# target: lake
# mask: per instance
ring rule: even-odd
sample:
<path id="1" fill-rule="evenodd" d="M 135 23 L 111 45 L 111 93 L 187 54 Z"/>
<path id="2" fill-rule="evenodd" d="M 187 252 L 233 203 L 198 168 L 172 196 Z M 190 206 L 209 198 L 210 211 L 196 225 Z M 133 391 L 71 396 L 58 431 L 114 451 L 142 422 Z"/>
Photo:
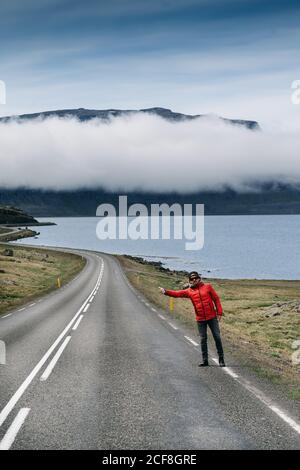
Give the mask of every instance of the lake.
<path id="1" fill-rule="evenodd" d="M 286 279 L 300 279 L 300 215 L 254 215 L 252 216 L 205 216 L 205 234 L 204 247 L 198 251 L 185 251 L 183 240 L 99 240 L 96 235 L 96 229 L 99 218 L 93 217 L 77 218 L 39 218 L 39 222 L 48 221 L 55 222 L 57 226 L 38 227 L 37 230 L 41 232 L 38 239 L 25 239 L 20 243 L 65 247 L 90 249 L 110 253 L 127 254 L 137 256 L 142 256 L 150 260 L 163 262 L 164 266 L 174 269 L 185 270 L 197 270 L 207 277 L 229 278 Z"/>

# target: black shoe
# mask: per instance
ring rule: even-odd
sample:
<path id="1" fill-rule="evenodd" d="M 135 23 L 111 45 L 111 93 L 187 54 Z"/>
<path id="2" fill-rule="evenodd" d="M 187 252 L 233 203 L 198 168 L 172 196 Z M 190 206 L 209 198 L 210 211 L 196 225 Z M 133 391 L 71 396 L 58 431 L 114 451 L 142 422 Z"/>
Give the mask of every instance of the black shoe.
<path id="1" fill-rule="evenodd" d="M 203 361 L 203 362 L 198 364 L 198 367 L 205 367 L 209 366 L 209 365 L 208 361 Z"/>
<path id="2" fill-rule="evenodd" d="M 221 356 L 219 359 L 219 366 L 222 367 L 226 367 L 224 360 L 223 356 L 222 358 Z"/>

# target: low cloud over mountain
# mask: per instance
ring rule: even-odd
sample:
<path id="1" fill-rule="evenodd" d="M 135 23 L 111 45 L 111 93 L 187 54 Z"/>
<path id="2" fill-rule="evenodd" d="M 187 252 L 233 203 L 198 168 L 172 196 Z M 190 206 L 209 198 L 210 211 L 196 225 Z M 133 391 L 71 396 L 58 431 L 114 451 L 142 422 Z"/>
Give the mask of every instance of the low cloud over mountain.
<path id="1" fill-rule="evenodd" d="M 297 186 L 300 182 L 300 162 L 298 157 L 300 136 L 295 133 L 263 131 L 257 130 L 257 124 L 250 125 L 245 121 L 228 121 L 212 116 L 186 118 L 170 119 L 156 112 L 131 112 L 118 114 L 110 118 L 98 116 L 88 120 L 80 120 L 75 117 L 61 117 L 57 115 L 32 119 L 2 120 L 0 124 L 0 157 L 1 161 L 0 188 L 26 187 L 36 189 L 64 190 L 101 187 L 111 191 L 153 191 L 162 192 L 175 191 L 186 193 L 201 190 L 220 191 L 228 187 L 240 191 L 247 191 L 265 182 L 278 182 Z"/>

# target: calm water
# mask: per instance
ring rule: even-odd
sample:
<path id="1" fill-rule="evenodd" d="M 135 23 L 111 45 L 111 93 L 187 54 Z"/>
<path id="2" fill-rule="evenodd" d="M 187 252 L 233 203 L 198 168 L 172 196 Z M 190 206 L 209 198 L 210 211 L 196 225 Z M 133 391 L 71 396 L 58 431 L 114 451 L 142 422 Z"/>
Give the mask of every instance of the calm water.
<path id="1" fill-rule="evenodd" d="M 38 219 L 56 222 L 58 226 L 43 227 L 37 228 L 41 233 L 37 240 L 33 239 L 22 240 L 23 244 L 31 244 L 90 249 L 110 253 L 127 254 L 141 256 L 155 261 L 160 260 L 168 267 L 175 269 L 198 270 L 207 277 L 237 278 L 280 279 L 300 279 L 300 215 L 284 215 L 280 216 L 205 216 L 205 236 L 204 249 L 197 251 L 185 251 L 184 242 L 176 240 L 140 240 L 136 241 L 126 240 L 113 240 L 99 241 L 96 235 L 97 218 L 56 218 Z"/>

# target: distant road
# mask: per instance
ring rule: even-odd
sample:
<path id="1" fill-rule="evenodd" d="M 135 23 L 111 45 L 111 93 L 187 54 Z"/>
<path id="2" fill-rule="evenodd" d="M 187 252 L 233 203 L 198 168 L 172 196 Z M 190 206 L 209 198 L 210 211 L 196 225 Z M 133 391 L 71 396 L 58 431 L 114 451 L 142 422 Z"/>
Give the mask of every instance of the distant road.
<path id="1" fill-rule="evenodd" d="M 295 417 L 280 409 L 239 377 L 240 371 L 234 367 L 222 370 L 211 359 L 213 366 L 202 371 L 197 367 L 200 357 L 197 337 L 188 336 L 181 325 L 151 305 L 131 288 L 115 258 L 108 255 L 80 251 L 87 259 L 87 266 L 71 283 L 41 300 L 0 318 L 0 339 L 5 341 L 7 348 L 7 365 L 0 365 L 0 449 L 256 449 L 295 449 L 300 447 L 300 428 Z"/>

